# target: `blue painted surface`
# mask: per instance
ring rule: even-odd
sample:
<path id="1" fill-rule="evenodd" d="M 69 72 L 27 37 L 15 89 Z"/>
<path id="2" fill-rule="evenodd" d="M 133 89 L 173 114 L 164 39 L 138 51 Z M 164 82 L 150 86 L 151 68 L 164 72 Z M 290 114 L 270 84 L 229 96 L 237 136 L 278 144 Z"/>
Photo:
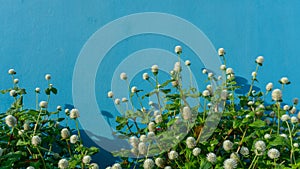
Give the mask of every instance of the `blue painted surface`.
<path id="1" fill-rule="evenodd" d="M 12 86 L 7 82 L 11 79 L 6 75 L 9 68 L 16 68 L 17 76 L 20 80 L 20 85 L 28 89 L 29 94 L 25 98 L 27 107 L 34 107 L 34 87 L 46 87 L 47 83 L 43 78 L 46 73 L 52 73 L 52 82 L 59 90 L 58 96 L 53 96 L 51 102 L 54 108 L 59 104 L 73 104 L 72 97 L 72 77 L 75 63 L 81 49 L 90 36 L 107 23 L 126 15 L 143 12 L 160 12 L 172 14 L 185 19 L 195 25 L 206 34 L 216 48 L 223 47 L 227 50 L 228 65 L 234 68 L 236 75 L 249 79 L 251 78 L 251 73 L 255 68 L 254 59 L 261 54 L 265 57 L 265 62 L 258 74 L 259 84 L 256 85 L 264 90 L 264 85 L 271 81 L 275 83 L 275 87 L 280 87 L 277 81 L 283 76 L 287 76 L 292 83 L 285 90 L 283 98 L 288 103 L 295 97 L 300 96 L 299 86 L 300 82 L 298 65 L 300 65 L 298 44 L 300 37 L 300 13 L 298 9 L 300 1 L 294 0 L 287 1 L 277 0 L 242 0 L 184 1 L 175 0 L 153 1 L 142 0 L 136 1 L 103 1 L 63 1 L 55 0 L 42 2 L 37 0 L 28 1 L 21 0 L 17 1 L 0 1 L 0 87 L 4 88 Z M 115 56 L 128 55 L 137 49 L 142 49 L 146 47 L 154 47 L 172 51 L 177 42 L 173 39 L 154 35 L 141 35 L 126 40 L 112 49 L 108 55 Z M 108 99 L 105 103 L 106 92 L 110 89 L 106 79 L 110 80 L 112 71 L 108 65 L 104 70 L 97 70 L 109 73 L 99 74 L 97 83 L 103 83 L 104 88 L 96 88 L 97 96 L 108 107 L 113 104 Z M 4 111 L 6 107 L 10 105 L 11 98 L 0 96 L 0 110 Z M 198 67 L 192 68 L 201 74 L 202 63 L 197 63 Z M 96 157 L 100 161 L 105 161 L 107 157 Z M 106 62 L 112 62 L 111 56 Z M 104 162 L 104 165 L 110 164 Z"/>

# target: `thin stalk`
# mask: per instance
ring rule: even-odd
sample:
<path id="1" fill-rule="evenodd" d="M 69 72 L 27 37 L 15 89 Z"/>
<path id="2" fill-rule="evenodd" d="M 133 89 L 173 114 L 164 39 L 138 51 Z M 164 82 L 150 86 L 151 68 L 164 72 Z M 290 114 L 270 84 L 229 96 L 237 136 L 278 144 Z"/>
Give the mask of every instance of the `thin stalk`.
<path id="1" fill-rule="evenodd" d="M 47 169 L 46 166 L 44 159 L 38 147 L 37 146 L 37 150 L 41 158 L 43 163 L 44 169 Z"/>
<path id="2" fill-rule="evenodd" d="M 278 123 L 277 128 L 277 135 L 279 135 L 280 127 L 280 106 L 279 102 L 276 102 L 277 108 L 277 119 Z"/>
<path id="3" fill-rule="evenodd" d="M 293 156 L 295 159 L 294 154 L 294 152 L 293 139 L 291 130 L 288 122 L 286 121 L 287 126 L 288 128 L 290 141 L 291 147 L 291 151 L 290 156 L 291 166 L 293 163 Z M 294 161 L 295 163 L 297 162 L 295 161 Z"/>
<path id="4" fill-rule="evenodd" d="M 41 115 L 42 111 L 42 108 L 40 108 L 40 111 L 35 125 L 33 135 L 34 136 L 37 128 L 38 122 L 39 124 L 39 119 Z"/>

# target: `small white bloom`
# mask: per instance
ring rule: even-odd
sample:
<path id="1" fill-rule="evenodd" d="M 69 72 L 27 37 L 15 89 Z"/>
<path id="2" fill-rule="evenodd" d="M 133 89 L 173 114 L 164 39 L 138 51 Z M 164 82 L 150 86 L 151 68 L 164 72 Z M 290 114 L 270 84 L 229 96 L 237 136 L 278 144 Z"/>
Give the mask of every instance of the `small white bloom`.
<path id="1" fill-rule="evenodd" d="M 253 101 L 249 101 L 247 104 L 250 106 L 251 106 L 255 103 Z"/>
<path id="2" fill-rule="evenodd" d="M 226 65 L 221 65 L 220 68 L 222 70 L 226 70 Z"/>
<path id="3" fill-rule="evenodd" d="M 240 158 L 239 154 L 235 153 L 231 153 L 230 156 L 230 158 L 236 160 L 237 162 Z"/>
<path id="4" fill-rule="evenodd" d="M 89 164 L 90 163 L 92 159 L 91 156 L 87 155 L 85 155 L 82 160 L 83 163 L 85 164 Z"/>
<path id="5" fill-rule="evenodd" d="M 190 108 L 187 106 L 186 105 L 183 109 L 183 111 L 182 115 L 184 120 L 187 120 L 191 119 L 192 115 Z"/>
<path id="6" fill-rule="evenodd" d="M 266 148 L 266 145 L 264 141 L 259 140 L 259 142 L 258 140 L 255 144 L 255 149 L 261 152 L 264 152 Z"/>
<path id="7" fill-rule="evenodd" d="M 275 116 L 275 112 L 273 111 L 269 113 L 270 118 L 271 117 L 274 117 Z"/>
<path id="8" fill-rule="evenodd" d="M 168 155 L 168 156 L 170 160 L 174 160 L 178 158 L 178 153 L 175 151 L 173 150 L 169 152 Z"/>
<path id="9" fill-rule="evenodd" d="M 270 139 L 271 137 L 271 135 L 269 134 L 265 134 L 264 137 L 266 139 Z"/>
<path id="10" fill-rule="evenodd" d="M 288 121 L 290 118 L 290 116 L 286 114 L 285 114 L 281 116 L 281 120 L 284 121 Z"/>
<path id="11" fill-rule="evenodd" d="M 69 138 L 70 134 L 69 130 L 67 128 L 63 128 L 61 131 L 61 136 L 64 140 L 65 139 Z"/>
<path id="12" fill-rule="evenodd" d="M 57 110 L 60 111 L 62 110 L 62 107 L 61 106 L 57 106 Z"/>
<path id="13" fill-rule="evenodd" d="M 138 91 L 137 87 L 135 86 L 134 85 L 131 89 L 131 92 L 134 93 Z"/>
<path id="14" fill-rule="evenodd" d="M 268 154 L 269 158 L 274 159 L 279 158 L 280 154 L 280 153 L 277 149 L 273 148 L 271 148 L 268 152 Z"/>
<path id="15" fill-rule="evenodd" d="M 178 85 L 178 81 L 176 80 L 171 82 L 172 84 L 172 86 L 177 87 Z"/>
<path id="16" fill-rule="evenodd" d="M 148 132 L 147 138 L 148 137 L 150 139 L 154 138 L 155 137 L 155 133 L 153 132 Z"/>
<path id="17" fill-rule="evenodd" d="M 220 56 L 224 56 L 225 55 L 225 51 L 224 48 L 219 48 L 218 51 L 218 55 Z"/>
<path id="18" fill-rule="evenodd" d="M 230 151 L 233 147 L 233 143 L 229 140 L 225 140 L 223 143 L 223 147 L 225 151 Z"/>
<path id="19" fill-rule="evenodd" d="M 111 168 L 112 169 L 122 169 L 121 165 L 119 163 L 115 163 Z"/>
<path id="20" fill-rule="evenodd" d="M 98 164 L 94 163 L 91 163 L 90 165 L 91 169 L 99 169 L 99 168 Z"/>
<path id="21" fill-rule="evenodd" d="M 35 92 L 38 93 L 40 92 L 40 88 L 36 87 L 38 88 L 35 88 Z"/>
<path id="22" fill-rule="evenodd" d="M 272 90 L 273 86 L 273 83 L 269 82 L 266 86 L 266 90 L 268 91 Z"/>
<path id="23" fill-rule="evenodd" d="M 43 108 L 47 108 L 48 107 L 48 103 L 45 101 L 41 101 L 39 104 L 40 107 Z"/>
<path id="24" fill-rule="evenodd" d="M 208 74 L 208 78 L 211 78 L 215 75 L 211 72 L 209 73 Z"/>
<path id="25" fill-rule="evenodd" d="M 202 93 L 203 96 L 206 97 L 210 95 L 210 94 L 209 90 L 204 90 Z"/>
<path id="26" fill-rule="evenodd" d="M 159 69 L 158 66 L 159 65 L 153 65 L 151 68 L 151 70 L 153 73 L 157 73 Z"/>
<path id="27" fill-rule="evenodd" d="M 39 136 L 33 136 L 31 140 L 32 145 L 37 146 L 41 143 L 42 140 L 41 139 Z"/>
<path id="28" fill-rule="evenodd" d="M 155 125 L 155 123 L 154 122 L 150 122 L 148 125 L 148 130 L 154 132 L 156 128 Z"/>
<path id="29" fill-rule="evenodd" d="M 30 126 L 29 123 L 24 123 L 23 127 L 25 131 L 30 130 Z"/>
<path id="30" fill-rule="evenodd" d="M 242 146 L 240 150 L 240 153 L 244 156 L 250 155 L 249 154 L 249 149 L 246 147 Z"/>
<path id="31" fill-rule="evenodd" d="M 222 90 L 221 94 L 221 98 L 223 101 L 227 100 L 228 96 L 228 91 L 226 90 Z"/>
<path id="32" fill-rule="evenodd" d="M 222 76 L 218 76 L 217 78 L 218 80 L 222 80 Z"/>
<path id="33" fill-rule="evenodd" d="M 257 72 L 252 72 L 252 74 L 251 74 L 253 78 L 256 78 L 257 74 Z"/>
<path id="34" fill-rule="evenodd" d="M 69 163 L 66 159 L 62 159 L 60 160 L 59 160 L 58 164 L 58 168 L 63 169 L 67 169 L 69 165 Z"/>
<path id="35" fill-rule="evenodd" d="M 197 147 L 195 148 L 194 148 L 192 152 L 194 156 L 196 156 L 200 155 L 201 151 L 201 149 Z"/>
<path id="36" fill-rule="evenodd" d="M 283 108 L 286 112 L 287 111 L 290 109 L 289 105 L 284 105 Z"/>
<path id="37" fill-rule="evenodd" d="M 115 99 L 114 103 L 117 105 L 119 105 L 121 101 L 118 97 L 117 99 Z"/>
<path id="38" fill-rule="evenodd" d="M 34 167 L 30 166 L 25 169 L 36 169 Z"/>
<path id="39" fill-rule="evenodd" d="M 286 134 L 280 134 L 280 136 L 286 139 L 288 138 Z"/>
<path id="40" fill-rule="evenodd" d="M 162 115 L 157 115 L 155 118 L 155 122 L 158 123 L 164 122 L 163 121 Z"/>
<path id="41" fill-rule="evenodd" d="M 226 74 L 234 74 L 234 72 L 232 68 L 227 68 L 226 70 Z"/>
<path id="42" fill-rule="evenodd" d="M 289 79 L 286 77 L 282 77 L 280 80 L 281 83 L 284 84 L 288 84 L 289 83 Z"/>
<path id="43" fill-rule="evenodd" d="M 14 116 L 10 115 L 7 115 L 5 119 L 6 124 L 10 127 L 14 127 L 16 125 L 17 121 L 17 120 Z"/>
<path id="44" fill-rule="evenodd" d="M 206 156 L 207 161 L 209 161 L 211 163 L 215 163 L 217 159 L 215 154 L 213 153 L 208 153 Z"/>
<path id="45" fill-rule="evenodd" d="M 163 168 L 164 164 L 164 160 L 161 158 L 159 157 L 155 159 L 155 163 L 158 167 Z"/>
<path id="46" fill-rule="evenodd" d="M 72 135 L 70 138 L 70 143 L 74 144 L 78 141 L 79 137 L 76 135 Z"/>
<path id="47" fill-rule="evenodd" d="M 175 46 L 175 50 L 174 48 L 175 53 L 179 54 L 182 53 L 182 47 L 180 46 Z"/>
<path id="48" fill-rule="evenodd" d="M 171 166 L 167 166 L 163 169 L 172 169 Z"/>
<path id="49" fill-rule="evenodd" d="M 147 73 L 143 73 L 142 77 L 143 77 L 144 80 L 148 80 L 149 78 L 149 74 Z"/>
<path id="50" fill-rule="evenodd" d="M 248 113 L 245 117 L 246 118 L 250 118 L 251 117 Z"/>
<path id="51" fill-rule="evenodd" d="M 186 60 L 185 63 L 186 66 L 190 66 L 191 64 L 190 60 Z"/>
<path id="52" fill-rule="evenodd" d="M 9 92 L 10 96 L 14 97 L 18 95 L 17 94 L 16 90 L 12 90 Z"/>
<path id="53" fill-rule="evenodd" d="M 153 160 L 151 159 L 146 159 L 143 164 L 143 168 L 146 169 L 152 169 L 153 168 L 155 164 Z"/>
<path id="54" fill-rule="evenodd" d="M 147 141 L 147 136 L 143 134 L 144 135 L 141 135 L 139 139 L 141 140 L 139 141 L 146 143 Z"/>
<path id="55" fill-rule="evenodd" d="M 127 98 L 123 97 L 122 100 L 122 102 L 127 102 L 129 100 Z"/>
<path id="56" fill-rule="evenodd" d="M 291 123 L 295 124 L 296 123 L 298 122 L 298 118 L 294 116 L 292 117 L 291 118 Z"/>
<path id="57" fill-rule="evenodd" d="M 280 89 L 274 89 L 272 92 L 272 99 L 275 101 L 280 101 L 282 98 L 282 93 Z"/>
<path id="58" fill-rule="evenodd" d="M 129 138 L 129 142 L 132 147 L 137 148 L 138 146 L 139 141 L 137 137 L 136 136 L 132 136 Z"/>
<path id="59" fill-rule="evenodd" d="M 208 73 L 207 72 L 207 69 L 203 69 L 202 72 L 204 74 Z"/>
<path id="60" fill-rule="evenodd" d="M 65 113 L 68 114 L 70 113 L 70 110 L 69 109 L 65 109 Z"/>
<path id="61" fill-rule="evenodd" d="M 294 105 L 290 111 L 291 114 L 294 114 L 296 111 L 297 110 L 295 106 Z"/>
<path id="62" fill-rule="evenodd" d="M 147 153 L 147 145 L 143 142 L 141 142 L 138 144 L 138 148 L 139 154 L 146 155 Z"/>
<path id="63" fill-rule="evenodd" d="M 174 65 L 173 71 L 174 70 L 175 72 L 179 72 L 183 69 L 181 69 L 181 65 L 180 62 L 176 62 Z"/>
<path id="64" fill-rule="evenodd" d="M 294 143 L 293 146 L 297 148 L 299 147 L 299 144 L 298 143 Z M 0 156 L 1 156 L 1 155 L 0 154 Z"/>
<path id="65" fill-rule="evenodd" d="M 16 74 L 16 71 L 13 69 L 9 69 L 8 72 L 8 74 L 12 75 Z"/>
<path id="66" fill-rule="evenodd" d="M 51 79 L 51 75 L 50 74 L 46 74 L 45 77 L 46 80 L 50 80 Z"/>
<path id="67" fill-rule="evenodd" d="M 122 80 L 126 80 L 127 78 L 127 74 L 124 72 L 123 71 L 120 75 L 120 79 Z"/>
<path id="68" fill-rule="evenodd" d="M 79 113 L 78 109 L 75 109 L 75 108 L 71 110 L 70 113 L 70 117 L 71 119 L 75 119 L 79 117 L 80 116 Z"/>
<path id="69" fill-rule="evenodd" d="M 256 63 L 261 64 L 264 62 L 264 57 L 262 56 L 258 56 L 256 59 Z"/>
<path id="70" fill-rule="evenodd" d="M 14 79 L 13 82 L 14 84 L 18 84 L 19 83 L 19 79 Z"/>
<path id="71" fill-rule="evenodd" d="M 108 97 L 111 98 L 114 96 L 113 92 L 111 91 L 110 90 L 107 94 Z"/>
<path id="72" fill-rule="evenodd" d="M 24 134 L 24 130 L 19 130 L 18 133 L 20 136 Z"/>
<path id="73" fill-rule="evenodd" d="M 224 164 L 224 169 L 235 169 L 237 167 L 237 163 L 235 159 L 234 159 L 228 158 L 230 159 L 226 159 L 223 164 Z"/>
<path id="74" fill-rule="evenodd" d="M 186 140 L 187 147 L 190 149 L 194 148 L 196 145 L 196 141 L 194 137 L 188 137 Z"/>
<path id="75" fill-rule="evenodd" d="M 235 75 L 233 74 L 228 74 L 227 77 L 227 79 L 231 81 L 235 79 Z"/>

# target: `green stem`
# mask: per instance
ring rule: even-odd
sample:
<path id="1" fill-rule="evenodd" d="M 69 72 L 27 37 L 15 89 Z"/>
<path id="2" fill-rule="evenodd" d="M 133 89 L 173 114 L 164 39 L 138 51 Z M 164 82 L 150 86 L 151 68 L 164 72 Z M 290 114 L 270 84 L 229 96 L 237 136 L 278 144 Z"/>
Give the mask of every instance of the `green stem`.
<path id="1" fill-rule="evenodd" d="M 278 123 L 277 128 L 277 135 L 279 135 L 280 127 L 280 106 L 279 102 L 276 102 L 277 108 L 277 119 Z"/>
<path id="2" fill-rule="evenodd" d="M 293 164 L 293 156 L 295 159 L 294 154 L 294 152 L 293 139 L 291 130 L 288 122 L 286 120 L 286 123 L 288 128 L 290 141 L 291 147 L 290 157 L 291 165 Z"/>
<path id="3" fill-rule="evenodd" d="M 254 85 L 255 77 L 253 77 L 252 80 L 250 88 L 248 93 L 248 97 L 249 97 L 252 91 L 253 85 Z M 256 74 L 257 72 L 259 67 L 258 63 L 255 70 Z"/>
<path id="4" fill-rule="evenodd" d="M 251 163 L 248 169 L 251 169 L 253 165 L 256 160 L 257 156 L 257 154 L 256 154 Z"/>
<path id="5" fill-rule="evenodd" d="M 42 108 L 40 108 L 40 111 L 35 125 L 33 135 L 34 136 L 36 132 L 37 126 L 39 122 L 39 118 L 40 118 L 42 112 Z"/>
<path id="6" fill-rule="evenodd" d="M 37 146 L 37 150 L 41 158 L 43 163 L 44 169 L 47 169 L 46 166 L 43 156 L 40 151 L 38 147 Z"/>
<path id="7" fill-rule="evenodd" d="M 82 142 L 79 128 L 78 120 L 76 119 L 75 118 L 76 127 L 78 134 L 79 139 L 81 144 L 82 144 Z"/>

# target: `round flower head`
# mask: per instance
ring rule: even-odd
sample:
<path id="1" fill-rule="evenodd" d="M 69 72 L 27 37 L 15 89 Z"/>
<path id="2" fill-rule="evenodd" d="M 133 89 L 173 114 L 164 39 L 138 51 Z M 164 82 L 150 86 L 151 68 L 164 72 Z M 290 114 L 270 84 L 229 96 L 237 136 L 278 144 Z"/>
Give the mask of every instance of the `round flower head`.
<path id="1" fill-rule="evenodd" d="M 249 155 L 249 149 L 246 147 L 242 146 L 240 150 L 240 155 L 241 153 L 244 157 L 245 156 Z"/>
<path id="2" fill-rule="evenodd" d="M 293 106 L 290 111 L 291 114 L 294 114 L 296 111 L 297 110 L 295 106 Z"/>
<path id="3" fill-rule="evenodd" d="M 181 66 L 180 62 L 176 62 L 174 65 L 173 71 L 174 70 L 176 72 L 180 72 L 181 70 Z"/>
<path id="4" fill-rule="evenodd" d="M 192 152 L 194 156 L 196 156 L 200 155 L 201 151 L 201 149 L 197 147 L 195 148 L 194 148 Z"/>
<path id="5" fill-rule="evenodd" d="M 155 137 L 155 133 L 153 132 L 148 132 L 147 138 L 150 138 L 151 139 Z"/>
<path id="6" fill-rule="evenodd" d="M 114 96 L 113 92 L 111 91 L 110 90 L 107 94 L 108 97 L 111 98 Z"/>
<path id="7" fill-rule="evenodd" d="M 266 149 L 266 145 L 264 141 L 257 141 L 255 144 L 255 149 L 260 152 L 264 152 Z"/>
<path id="8" fill-rule="evenodd" d="M 122 100 L 122 102 L 127 102 L 129 100 L 127 98 L 123 97 Z"/>
<path id="9" fill-rule="evenodd" d="M 290 116 L 286 114 L 285 114 L 281 116 L 281 120 L 284 121 L 288 121 L 290 118 Z"/>
<path id="10" fill-rule="evenodd" d="M 59 160 L 58 164 L 58 168 L 63 169 L 67 169 L 69 165 L 69 163 L 66 159 L 62 159 L 60 160 Z"/>
<path id="11" fill-rule="evenodd" d="M 91 156 L 87 155 L 86 155 L 82 158 L 82 162 L 85 164 L 89 164 L 90 163 L 92 159 Z"/>
<path id="12" fill-rule="evenodd" d="M 272 90 L 273 86 L 273 82 L 272 84 L 271 82 L 266 85 L 266 90 L 268 91 Z"/>
<path id="13" fill-rule="evenodd" d="M 272 99 L 275 101 L 281 101 L 282 99 L 282 93 L 280 89 L 274 89 L 272 92 Z"/>
<path id="14" fill-rule="evenodd" d="M 172 169 L 171 166 L 167 166 L 163 169 Z"/>
<path id="15" fill-rule="evenodd" d="M 204 90 L 202 93 L 202 94 L 204 97 L 208 97 L 210 94 L 209 90 Z"/>
<path id="16" fill-rule="evenodd" d="M 224 48 L 219 48 L 218 51 L 218 55 L 220 56 L 224 56 L 225 55 L 225 51 Z"/>
<path id="17" fill-rule="evenodd" d="M 40 107 L 43 108 L 47 108 L 48 107 L 48 103 L 45 101 L 41 101 L 39 104 Z"/>
<path id="18" fill-rule="evenodd" d="M 234 159 L 228 158 L 230 159 L 226 159 L 223 164 L 224 164 L 224 169 L 233 169 L 237 167 L 237 163 L 235 159 Z"/>
<path id="19" fill-rule="evenodd" d="M 175 53 L 180 54 L 182 53 L 182 47 L 180 46 L 175 46 L 175 50 L 174 48 Z"/>
<path id="20" fill-rule="evenodd" d="M 286 139 L 289 137 L 287 135 L 283 133 L 284 134 L 280 134 L 280 136 Z"/>
<path id="21" fill-rule="evenodd" d="M 61 111 L 62 109 L 62 107 L 61 106 L 57 106 L 57 111 Z"/>
<path id="22" fill-rule="evenodd" d="M 30 126 L 29 123 L 25 122 L 27 123 L 24 123 L 23 127 L 25 131 L 30 130 Z"/>
<path id="23" fill-rule="evenodd" d="M 194 148 L 196 145 L 196 141 L 194 137 L 188 137 L 186 140 L 187 147 L 190 149 Z"/>
<path id="24" fill-rule="evenodd" d="M 120 74 L 120 79 L 123 80 L 127 80 L 127 74 L 123 72 Z"/>
<path id="25" fill-rule="evenodd" d="M 284 105 L 283 109 L 286 111 L 288 111 L 290 109 L 289 105 Z"/>
<path id="26" fill-rule="evenodd" d="M 18 84 L 19 83 L 19 79 L 14 79 L 13 82 L 14 84 Z"/>
<path id="27" fill-rule="evenodd" d="M 234 72 L 232 68 L 227 68 L 226 70 L 226 74 L 234 74 Z"/>
<path id="28" fill-rule="evenodd" d="M 287 77 L 283 77 L 278 81 L 282 84 L 289 84 L 290 82 L 288 78 Z"/>
<path id="29" fill-rule="evenodd" d="M 156 128 L 155 125 L 155 123 L 154 122 L 150 122 L 148 125 L 148 130 L 154 132 Z"/>
<path id="30" fill-rule="evenodd" d="M 146 159 L 143 164 L 143 168 L 146 169 L 152 169 L 153 168 L 155 164 L 153 160 L 151 159 Z"/>
<path id="31" fill-rule="evenodd" d="M 71 119 L 75 119 L 79 117 L 79 113 L 78 109 L 75 109 L 75 108 L 71 110 L 70 113 L 70 117 Z"/>
<path id="32" fill-rule="evenodd" d="M 138 91 L 137 87 L 135 86 L 134 85 L 131 89 L 131 92 L 134 93 Z"/>
<path id="33" fill-rule="evenodd" d="M 129 143 L 134 147 L 138 147 L 139 140 L 138 139 L 136 136 L 131 136 L 129 139 Z"/>
<path id="34" fill-rule="evenodd" d="M 217 159 L 215 154 L 213 153 L 208 153 L 206 156 L 207 161 L 209 161 L 211 163 L 215 163 Z"/>
<path id="35" fill-rule="evenodd" d="M 295 124 L 296 123 L 298 122 L 298 118 L 294 116 L 292 117 L 291 118 L 291 123 Z"/>
<path id="36" fill-rule="evenodd" d="M 18 133 L 20 136 L 24 134 L 24 130 L 19 130 Z"/>
<path id="37" fill-rule="evenodd" d="M 114 103 L 117 105 L 119 105 L 121 101 L 118 97 L 117 99 L 114 100 Z"/>
<path id="38" fill-rule="evenodd" d="M 51 79 L 51 75 L 50 74 L 46 74 L 45 77 L 46 80 L 50 80 Z"/>
<path id="39" fill-rule="evenodd" d="M 99 169 L 99 168 L 98 164 L 94 163 L 93 163 L 91 164 L 90 165 L 91 169 Z"/>
<path id="40" fill-rule="evenodd" d="M 36 87 L 38 88 L 35 88 L 35 92 L 38 93 L 40 93 L 40 88 Z"/>
<path id="41" fill-rule="evenodd" d="M 186 60 L 185 63 L 186 66 L 190 66 L 191 64 L 190 60 Z"/>
<path id="42" fill-rule="evenodd" d="M 298 143 L 294 143 L 293 145 L 296 149 L 297 147 L 298 149 L 299 145 Z"/>
<path id="43" fill-rule="evenodd" d="M 65 128 L 61 130 L 61 136 L 64 140 L 65 139 L 69 138 L 70 134 L 69 130 L 66 128 Z"/>
<path id="44" fill-rule="evenodd" d="M 154 73 L 158 73 L 159 67 L 158 69 L 158 65 L 154 65 L 151 67 L 151 71 Z"/>
<path id="45" fill-rule="evenodd" d="M 233 143 L 229 140 L 225 140 L 223 143 L 223 147 L 225 151 L 230 151 L 233 147 Z"/>
<path id="46" fill-rule="evenodd" d="M 233 74 L 228 74 L 227 77 L 227 79 L 231 81 L 235 79 L 235 75 Z"/>
<path id="47" fill-rule="evenodd" d="M 270 139 L 271 137 L 271 135 L 269 134 L 265 134 L 264 137 L 266 139 Z"/>
<path id="48" fill-rule="evenodd" d="M 280 153 L 277 149 L 273 148 L 269 150 L 268 153 L 269 158 L 274 159 L 279 158 L 280 154 Z"/>
<path id="49" fill-rule="evenodd" d="M 208 74 L 208 78 L 211 78 L 215 75 L 211 72 L 209 73 Z"/>
<path id="50" fill-rule="evenodd" d="M 158 123 L 162 123 L 163 121 L 162 114 L 161 116 L 160 114 L 155 117 L 155 122 Z"/>
<path id="51" fill-rule="evenodd" d="M 258 56 L 256 59 L 256 63 L 260 65 L 261 66 L 262 65 L 264 61 L 264 57 L 262 56 Z"/>
<path id="52" fill-rule="evenodd" d="M 207 69 L 203 69 L 202 72 L 204 74 L 208 73 L 207 72 Z"/>
<path id="53" fill-rule="evenodd" d="M 14 116 L 10 115 L 7 115 L 5 119 L 6 124 L 10 127 L 14 127 L 16 125 L 17 121 L 17 120 Z"/>
<path id="54" fill-rule="evenodd" d="M 226 70 L 226 65 L 221 65 L 220 68 L 222 70 Z"/>
<path id="55" fill-rule="evenodd" d="M 159 157 L 155 159 L 155 163 L 158 167 L 163 168 L 164 166 L 164 160 L 161 158 Z"/>
<path id="56" fill-rule="evenodd" d="M 17 96 L 17 92 L 14 90 L 12 90 L 9 92 L 10 96 L 15 97 Z"/>
<path id="57" fill-rule="evenodd" d="M 178 158 L 178 153 L 175 151 L 173 150 L 169 152 L 168 155 L 168 156 L 170 160 L 174 160 Z"/>
<path id="58" fill-rule="evenodd" d="M 145 143 L 144 142 L 140 142 L 138 145 L 138 148 L 139 154 L 146 155 L 147 153 L 147 147 Z"/>
<path id="59" fill-rule="evenodd" d="M 76 135 L 72 135 L 70 138 L 70 143 L 74 144 L 78 141 L 79 137 Z"/>
<path id="60" fill-rule="evenodd" d="M 231 153 L 230 156 L 230 158 L 235 160 L 238 161 L 240 157 L 239 154 L 235 153 Z"/>
<path id="61" fill-rule="evenodd" d="M 37 146 L 41 143 L 41 138 L 38 136 L 33 136 L 31 140 L 32 145 Z"/>
<path id="62" fill-rule="evenodd" d="M 251 74 L 254 79 L 256 78 L 257 74 L 257 72 L 252 72 L 252 74 Z"/>
<path id="63" fill-rule="evenodd" d="M 30 166 L 25 169 L 36 169 L 34 167 Z"/>
<path id="64" fill-rule="evenodd" d="M 119 163 L 115 163 L 111 168 L 112 169 L 122 169 L 121 165 Z"/>
<path id="65" fill-rule="evenodd" d="M 16 74 L 16 71 L 13 69 L 9 69 L 8 72 L 8 74 L 12 75 Z"/>
<path id="66" fill-rule="evenodd" d="M 143 134 L 144 135 L 141 135 L 139 139 L 141 140 L 139 141 L 146 143 L 147 141 L 147 136 Z"/>
<path id="67" fill-rule="evenodd" d="M 143 77 L 144 80 L 148 80 L 149 78 L 149 74 L 147 73 L 143 73 L 142 77 Z"/>
<path id="68" fill-rule="evenodd" d="M 184 120 L 187 120 L 191 119 L 192 115 L 190 108 L 187 106 L 186 105 L 183 109 L 183 111 L 182 115 Z"/>

